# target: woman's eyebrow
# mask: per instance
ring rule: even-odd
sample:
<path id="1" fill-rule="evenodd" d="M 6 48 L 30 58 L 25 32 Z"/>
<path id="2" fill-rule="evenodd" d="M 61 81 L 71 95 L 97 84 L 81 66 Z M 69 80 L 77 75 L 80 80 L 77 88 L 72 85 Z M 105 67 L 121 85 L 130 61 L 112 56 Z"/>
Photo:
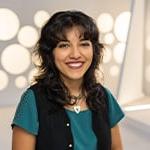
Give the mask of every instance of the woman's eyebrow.
<path id="1" fill-rule="evenodd" d="M 59 43 L 62 42 L 69 42 L 69 40 L 65 39 L 64 40 L 60 40 Z"/>
<path id="2" fill-rule="evenodd" d="M 80 41 L 90 41 L 90 40 L 86 38 L 82 35 L 83 36 L 79 36 Z"/>
<path id="3" fill-rule="evenodd" d="M 89 41 L 91 40 L 87 39 L 82 38 L 82 39 L 79 40 L 81 41 Z"/>

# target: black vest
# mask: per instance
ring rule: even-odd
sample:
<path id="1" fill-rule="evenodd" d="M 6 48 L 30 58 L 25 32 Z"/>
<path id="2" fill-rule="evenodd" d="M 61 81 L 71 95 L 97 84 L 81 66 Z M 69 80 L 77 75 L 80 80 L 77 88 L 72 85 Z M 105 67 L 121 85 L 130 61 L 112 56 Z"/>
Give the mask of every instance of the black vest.
<path id="1" fill-rule="evenodd" d="M 37 85 L 37 84 L 34 85 L 29 88 L 32 89 L 34 93 L 36 101 L 37 109 L 38 113 L 39 129 L 36 141 L 36 150 L 73 150 L 74 145 L 73 140 L 72 134 L 71 132 L 70 121 L 64 109 L 64 108 L 61 107 L 53 103 L 47 99 L 46 94 L 41 94 Z M 107 116 L 99 112 L 92 111 L 92 124 L 93 130 L 97 138 L 97 150 L 111 150 L 111 134 L 109 125 L 108 120 L 103 116 Z M 53 95 L 52 99 L 56 98 Z"/>

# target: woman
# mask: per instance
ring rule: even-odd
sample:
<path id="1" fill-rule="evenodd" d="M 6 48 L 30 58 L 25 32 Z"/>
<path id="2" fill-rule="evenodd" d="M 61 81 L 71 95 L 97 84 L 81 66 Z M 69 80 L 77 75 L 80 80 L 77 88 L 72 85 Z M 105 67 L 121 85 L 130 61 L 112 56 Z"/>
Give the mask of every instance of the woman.
<path id="1" fill-rule="evenodd" d="M 102 60 L 103 56 L 103 45 L 99 43 L 99 34 L 98 29 L 92 18 L 79 11 L 62 11 L 56 13 L 50 18 L 41 31 L 41 35 L 36 47 L 35 52 L 41 61 L 41 65 L 38 66 L 40 73 L 35 79 L 36 83 L 27 89 L 22 96 L 15 115 L 12 126 L 13 126 L 13 137 L 12 144 L 13 150 L 64 150 L 68 149 L 79 150 L 122 150 L 121 140 L 119 131 L 118 122 L 122 119 L 124 115 L 117 102 L 108 89 L 102 86 L 102 84 L 97 82 L 95 75 L 95 72 Z"/>

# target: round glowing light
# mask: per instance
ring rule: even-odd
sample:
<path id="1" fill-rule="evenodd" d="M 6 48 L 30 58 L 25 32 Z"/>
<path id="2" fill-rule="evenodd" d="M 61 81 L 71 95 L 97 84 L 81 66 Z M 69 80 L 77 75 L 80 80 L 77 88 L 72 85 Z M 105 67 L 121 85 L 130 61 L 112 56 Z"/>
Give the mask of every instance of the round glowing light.
<path id="1" fill-rule="evenodd" d="M 34 80 L 34 76 L 38 75 L 38 69 L 37 68 L 33 68 L 29 73 L 28 75 L 28 79 L 29 83 L 32 83 Z"/>
<path id="2" fill-rule="evenodd" d="M 14 12 L 9 9 L 4 8 L 0 8 L 0 40 L 4 41 L 12 39 L 17 34 L 20 24 L 19 20 L 17 16 Z"/>
<path id="3" fill-rule="evenodd" d="M 146 39 L 146 49 L 149 50 L 150 50 L 150 37 L 149 35 Z"/>
<path id="4" fill-rule="evenodd" d="M 104 52 L 103 62 L 106 63 L 110 62 L 112 55 L 111 49 L 110 48 L 106 48 L 105 47 Z"/>
<path id="5" fill-rule="evenodd" d="M 115 39 L 113 34 L 111 33 L 107 33 L 106 35 L 105 33 L 104 39 L 104 43 L 108 44 L 112 44 L 113 43 Z"/>
<path id="6" fill-rule="evenodd" d="M 149 64 L 146 68 L 145 73 L 145 75 L 146 81 L 150 82 L 150 66 Z"/>
<path id="7" fill-rule="evenodd" d="M 130 12 L 123 12 L 116 18 L 115 22 L 114 31 L 115 35 L 120 42 L 126 42 L 128 33 L 129 26 L 131 14 Z"/>
<path id="8" fill-rule="evenodd" d="M 8 80 L 8 75 L 2 70 L 0 70 L 0 91 L 5 89 L 7 87 L 9 79 Z"/>
<path id="9" fill-rule="evenodd" d="M 20 43 L 21 44 L 26 47 L 29 48 L 29 47 L 33 47 L 36 43 L 38 40 L 38 33 L 36 29 L 34 27 L 30 26 L 25 26 L 21 28 L 18 34 L 18 40 Z"/>
<path id="10" fill-rule="evenodd" d="M 39 10 L 41 11 L 37 11 L 34 17 L 34 22 L 37 27 L 42 28 L 42 27 L 47 21 L 50 17 L 49 13 L 43 10 Z"/>
<path id="11" fill-rule="evenodd" d="M 31 62 L 30 58 L 30 54 L 28 50 L 20 45 L 18 44 L 12 44 L 14 45 L 10 45 L 3 50 L 1 57 L 1 63 L 5 70 L 12 74 L 19 74 L 24 72 L 29 66 Z"/>
<path id="12" fill-rule="evenodd" d="M 105 33 L 111 31 L 113 27 L 114 21 L 112 15 L 108 13 L 103 13 L 98 17 L 97 22 L 97 23 L 99 30 L 103 33 Z"/>
<path id="13" fill-rule="evenodd" d="M 99 64 L 99 68 L 100 69 L 96 70 L 95 74 L 96 76 L 96 80 L 100 82 L 103 82 L 103 78 L 104 68 L 100 65 Z"/>
<path id="14" fill-rule="evenodd" d="M 113 76 L 118 76 L 119 72 L 119 67 L 115 65 L 111 67 L 110 70 L 110 75 Z"/>
<path id="15" fill-rule="evenodd" d="M 27 81 L 25 77 L 23 76 L 19 76 L 15 79 L 15 83 L 16 87 L 21 89 L 22 88 L 26 87 L 27 85 Z"/>
<path id="16" fill-rule="evenodd" d="M 122 63 L 124 55 L 125 49 L 125 43 L 119 43 L 114 47 L 113 54 L 114 58 L 116 62 L 120 64 L 121 63 Z"/>

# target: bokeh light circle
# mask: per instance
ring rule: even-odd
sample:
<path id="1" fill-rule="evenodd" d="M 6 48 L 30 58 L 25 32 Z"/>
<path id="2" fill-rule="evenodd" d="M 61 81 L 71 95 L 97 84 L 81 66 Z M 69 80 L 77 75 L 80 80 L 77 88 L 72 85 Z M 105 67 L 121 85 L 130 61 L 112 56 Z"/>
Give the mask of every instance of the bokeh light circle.
<path id="1" fill-rule="evenodd" d="M 7 73 L 2 70 L 0 70 L 0 91 L 5 89 L 8 85 L 8 83 L 9 79 L 7 74 L 5 74 Z"/>
<path id="2" fill-rule="evenodd" d="M 116 62 L 120 64 L 122 63 L 124 57 L 125 49 L 125 43 L 118 43 L 118 44 L 114 46 L 113 52 L 113 56 Z"/>
<path id="3" fill-rule="evenodd" d="M 104 35 L 104 43 L 107 44 L 112 44 L 114 42 L 115 38 L 113 34 L 112 33 L 108 33 Z"/>
<path id="4" fill-rule="evenodd" d="M 50 17 L 49 13 L 43 10 L 39 10 L 39 12 L 38 10 L 34 16 L 34 22 L 37 27 L 42 28 L 43 26 L 47 21 Z"/>
<path id="5" fill-rule="evenodd" d="M 27 79 L 23 76 L 18 76 L 15 80 L 15 86 L 20 89 L 23 88 L 25 88 L 27 85 Z"/>
<path id="6" fill-rule="evenodd" d="M 146 68 L 145 73 L 145 78 L 147 82 L 150 82 L 150 66 L 149 64 Z"/>
<path id="7" fill-rule="evenodd" d="M 110 48 L 106 48 L 104 49 L 104 53 L 103 62 L 105 63 L 109 63 L 111 61 L 112 55 L 112 50 Z"/>
<path id="8" fill-rule="evenodd" d="M 123 13 L 119 14 L 115 21 L 114 30 L 115 35 L 120 42 L 126 42 L 128 33 L 130 20 L 131 14 L 131 13 L 127 11 L 125 12 L 121 12 Z"/>
<path id="9" fill-rule="evenodd" d="M 103 82 L 103 79 L 104 69 L 102 65 L 99 65 L 97 70 L 95 72 L 96 80 L 99 82 Z"/>
<path id="10" fill-rule="evenodd" d="M 114 21 L 112 15 L 108 13 L 102 13 L 102 15 L 101 13 L 97 19 L 97 23 L 99 30 L 103 33 L 105 33 L 111 31 L 113 27 L 114 23 Z"/>
<path id="11" fill-rule="evenodd" d="M 12 10 L 5 8 L 0 8 L 0 40 L 5 41 L 9 40 L 15 37 L 18 31 L 20 24 L 18 17 Z"/>
<path id="12" fill-rule="evenodd" d="M 10 45 L 3 50 L 1 57 L 1 63 L 4 69 L 8 72 L 12 74 L 18 74 L 22 73 L 27 70 L 31 62 L 30 54 L 28 50 L 22 46 L 18 44 L 14 44 Z"/>
<path id="13" fill-rule="evenodd" d="M 117 65 L 113 65 L 112 67 L 111 65 L 110 71 L 110 75 L 114 77 L 117 76 L 118 76 L 119 72 L 119 67 Z"/>
<path id="14" fill-rule="evenodd" d="M 30 26 L 25 26 L 21 28 L 18 34 L 18 40 L 20 43 L 21 44 L 25 47 L 29 48 L 35 46 L 36 42 L 37 44 L 38 38 L 38 33 L 36 29 L 34 27 Z"/>

